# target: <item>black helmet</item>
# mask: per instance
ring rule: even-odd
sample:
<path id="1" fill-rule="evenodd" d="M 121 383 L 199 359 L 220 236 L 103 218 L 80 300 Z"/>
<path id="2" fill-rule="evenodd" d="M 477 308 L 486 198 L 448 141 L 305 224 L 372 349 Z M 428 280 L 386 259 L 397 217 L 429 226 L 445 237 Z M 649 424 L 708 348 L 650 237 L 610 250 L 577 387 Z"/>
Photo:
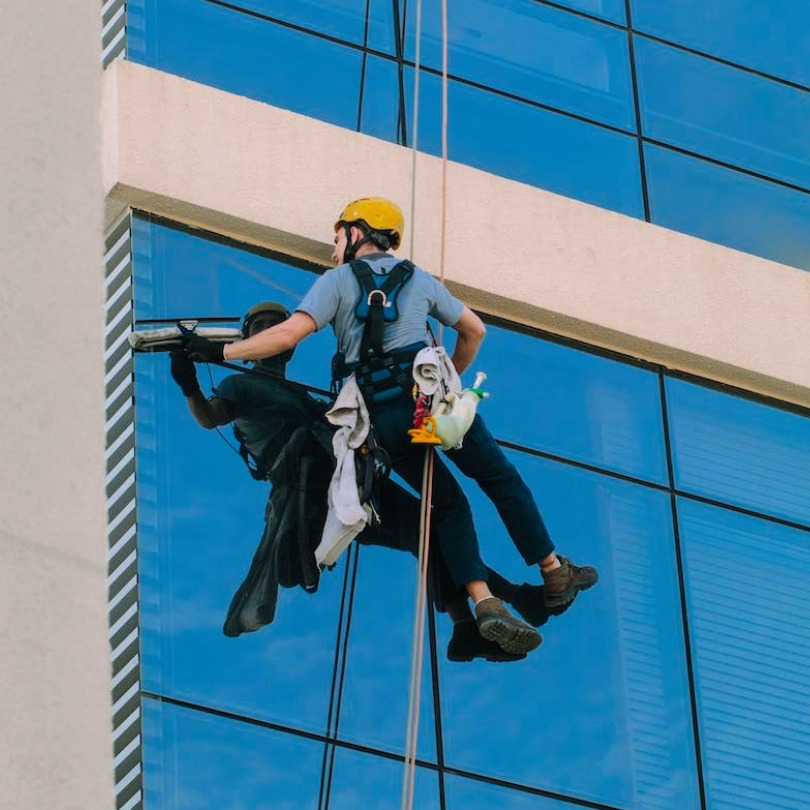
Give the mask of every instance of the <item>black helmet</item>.
<path id="1" fill-rule="evenodd" d="M 251 322 L 257 316 L 264 313 L 276 313 L 281 316 L 278 322 L 282 322 L 290 317 L 290 313 L 283 305 L 276 302 L 266 301 L 257 304 L 249 309 L 243 318 L 241 330 L 243 339 L 248 337 Z"/>

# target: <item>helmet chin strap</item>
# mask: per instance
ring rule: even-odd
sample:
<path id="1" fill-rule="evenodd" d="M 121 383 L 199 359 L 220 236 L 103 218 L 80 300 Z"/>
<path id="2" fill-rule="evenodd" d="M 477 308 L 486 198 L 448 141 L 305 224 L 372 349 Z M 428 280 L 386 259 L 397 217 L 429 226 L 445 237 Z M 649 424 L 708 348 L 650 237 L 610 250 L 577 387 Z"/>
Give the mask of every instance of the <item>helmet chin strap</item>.
<path id="1" fill-rule="evenodd" d="M 346 236 L 346 247 L 344 251 L 343 259 L 344 263 L 353 261 L 356 257 L 357 250 L 365 244 L 376 243 L 369 232 L 359 224 L 355 223 L 354 225 L 345 224 L 343 225 Z M 364 233 L 363 238 L 354 243 L 351 234 L 352 227 L 356 227 Z"/>

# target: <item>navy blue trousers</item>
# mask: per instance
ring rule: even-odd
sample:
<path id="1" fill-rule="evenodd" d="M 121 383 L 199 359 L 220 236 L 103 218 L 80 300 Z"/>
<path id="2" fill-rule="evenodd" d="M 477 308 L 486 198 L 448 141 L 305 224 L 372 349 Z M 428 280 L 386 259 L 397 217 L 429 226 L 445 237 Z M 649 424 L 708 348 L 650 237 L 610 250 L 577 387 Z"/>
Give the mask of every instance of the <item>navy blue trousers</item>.
<path id="1" fill-rule="evenodd" d="M 528 565 L 536 564 L 555 549 L 531 492 L 515 467 L 507 458 L 490 433 L 480 415 L 476 415 L 460 449 L 437 453 L 434 462 L 431 526 L 431 533 L 437 540 L 455 586 L 460 587 L 473 580 L 488 580 L 487 569 L 480 556 L 478 540 L 468 499 L 455 478 L 444 462 L 443 456 L 450 460 L 465 476 L 475 481 L 495 506 L 515 546 Z M 424 445 L 412 445 L 407 432 L 412 426 L 414 404 L 404 392 L 390 401 L 373 405 L 372 418 L 380 443 L 391 455 L 394 470 L 417 492 L 421 491 L 425 452 Z"/>

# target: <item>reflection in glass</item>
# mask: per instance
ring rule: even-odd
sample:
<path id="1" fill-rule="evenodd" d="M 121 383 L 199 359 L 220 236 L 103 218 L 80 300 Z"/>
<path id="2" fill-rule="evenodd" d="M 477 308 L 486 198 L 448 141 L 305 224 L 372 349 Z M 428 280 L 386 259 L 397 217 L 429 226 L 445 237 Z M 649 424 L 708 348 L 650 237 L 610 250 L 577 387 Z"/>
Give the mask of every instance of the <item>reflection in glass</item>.
<path id="1" fill-rule="evenodd" d="M 445 776 L 446 804 L 447 810 L 466 810 L 471 807 L 486 806 L 506 810 L 573 810 L 577 805 L 521 791 L 516 789 L 499 786 L 480 781 L 449 774 Z"/>
<path id="2" fill-rule="evenodd" d="M 449 158 L 473 167 L 636 217 L 643 217 L 637 142 L 633 138 L 456 82 L 450 82 L 448 128 Z M 380 106 L 364 105 L 362 127 L 365 132 L 397 142 L 397 119 L 400 109 L 397 95 L 389 89 L 397 86 L 394 66 L 369 57 L 366 78 L 366 88 L 371 98 L 382 100 Z M 437 155 L 441 153 L 441 83 L 439 78 L 425 73 L 420 79 L 420 100 L 418 144 L 420 150 Z M 410 120 L 412 109 L 412 71 L 407 69 L 405 79 L 406 95 L 404 110 Z"/>
<path id="3" fill-rule="evenodd" d="M 169 375 L 169 358 L 160 354 L 136 356 L 138 494 L 143 680 L 147 690 L 325 734 L 343 577 L 342 567 L 323 576 L 317 595 L 298 589 L 282 591 L 275 623 L 262 631 L 228 639 L 221 628 L 231 597 L 245 575 L 262 531 L 268 485 L 252 481 L 236 451 L 230 428 L 222 428 L 222 438 L 199 427 L 188 412 L 185 400 Z M 220 316 L 226 313 L 238 317 L 259 300 L 278 300 L 292 309 L 315 277 L 310 273 L 281 264 L 263 256 L 138 218 L 134 219 L 133 236 L 136 312 L 138 319 Z M 324 384 L 333 340 L 325 333 L 300 348 L 287 369 L 291 378 Z M 197 366 L 201 387 L 207 394 L 225 372 Z"/>
<path id="4" fill-rule="evenodd" d="M 448 5 L 448 69 L 451 74 L 510 94 L 569 111 L 631 131 L 635 129 L 626 32 L 528 0 L 501 0 L 486 2 L 479 0 L 458 0 Z M 426 4 L 422 16 L 422 38 L 420 60 L 423 66 L 441 70 L 441 4 Z M 413 61 L 415 49 L 415 14 L 410 14 L 405 56 Z"/>
<path id="5" fill-rule="evenodd" d="M 637 29 L 763 72 L 810 86 L 810 62 L 806 59 L 810 49 L 810 6 L 793 0 L 711 0 L 679 0 L 675 2 L 662 2 L 658 0 L 631 0 L 633 22 Z"/>
<path id="6" fill-rule="evenodd" d="M 168 376 L 168 358 L 160 355 L 139 355 L 136 362 L 138 504 L 143 686 L 144 690 L 325 734 L 343 575 L 342 567 L 323 576 L 317 594 L 307 594 L 302 589 L 281 590 L 276 621 L 264 630 L 227 639 L 221 630 L 230 600 L 245 575 L 262 531 L 268 485 L 251 480 L 239 456 L 228 449 L 218 436 L 199 427 L 188 414 L 183 396 Z"/>
<path id="7" fill-rule="evenodd" d="M 517 463 L 537 499 L 559 551 L 579 563 L 596 565 L 601 580 L 563 615 L 550 620 L 541 630 L 546 641 L 524 661 L 494 666 L 479 662 L 463 666 L 441 660 L 442 704 L 446 765 L 617 807 L 697 810 L 699 803 L 669 494 L 568 466 L 514 453 L 509 456 Z M 485 560 L 514 580 L 539 582 L 539 571 L 522 566 L 490 505 L 469 489 Z M 446 640 L 447 629 L 439 622 L 440 647 Z"/>
<path id="8" fill-rule="evenodd" d="M 238 0 L 232 5 L 273 18 L 286 21 L 304 28 L 361 45 L 363 41 L 366 16 L 366 0 Z"/>
<path id="9" fill-rule="evenodd" d="M 259 301 L 270 300 L 281 303 L 292 311 L 315 280 L 314 274 L 269 258 L 261 253 L 241 249 L 232 244 L 210 240 L 170 226 L 154 222 L 147 217 L 138 216 L 133 219 L 133 243 L 136 320 L 164 320 L 171 323 L 179 319 L 210 318 L 225 319 L 220 325 L 236 327 L 247 310 Z M 310 337 L 296 349 L 295 355 L 288 367 L 288 377 L 317 387 L 329 387 L 329 360 L 334 350 L 334 337 L 325 330 Z M 210 393 L 205 371 L 199 374 L 203 390 Z M 147 361 L 159 366 L 165 357 Z"/>
<path id="10" fill-rule="evenodd" d="M 810 418 L 676 379 L 667 379 L 666 384 L 676 488 L 785 519 L 810 524 Z"/>
<path id="11" fill-rule="evenodd" d="M 142 702 L 143 718 L 144 810 L 198 810 L 202 808 L 266 810 L 316 810 L 318 802 L 323 743 L 145 698 Z"/>
<path id="12" fill-rule="evenodd" d="M 810 716 L 810 638 L 806 629 L 810 626 L 810 532 L 791 529 L 734 512 L 681 498 L 678 503 L 679 531 L 684 552 L 686 592 L 708 807 L 745 808 L 749 810 L 804 810 L 810 790 L 810 741 L 805 720 Z"/>
<path id="13" fill-rule="evenodd" d="M 652 222 L 676 230 L 789 265 L 810 270 L 810 232 L 806 226 L 810 215 L 810 195 L 799 192 L 662 148 L 645 143 L 645 161 Z"/>
<path id="14" fill-rule="evenodd" d="M 144 20 L 143 27 L 128 53 L 131 60 L 204 84 L 353 129 L 356 125 L 362 55 L 359 51 L 212 3 L 195 0 L 143 0 L 144 4 L 137 14 Z M 340 77 L 341 93 L 334 92 L 335 76 Z"/>
<path id="15" fill-rule="evenodd" d="M 502 328 L 489 326 L 486 339 L 475 362 L 475 367 L 489 374 L 484 388 L 491 394 L 479 410 L 497 438 L 662 484 L 666 484 L 667 478 L 658 377 L 656 373 Z"/>
<path id="16" fill-rule="evenodd" d="M 560 5 L 567 6 L 575 10 L 581 11 L 623 25 L 626 23 L 626 14 L 624 0 L 560 0 Z"/>
<path id="17" fill-rule="evenodd" d="M 359 559 L 340 717 L 338 738 L 400 754 L 405 754 L 416 580 L 416 558 L 407 552 L 363 545 L 359 550 Z M 425 641 L 417 756 L 424 761 L 436 762 L 435 732 L 428 645 Z M 441 615 L 438 621 L 448 621 Z"/>
<path id="18" fill-rule="evenodd" d="M 377 810 L 399 810 L 401 804 L 404 764 L 399 761 L 338 747 L 336 751 L 334 772 L 329 801 L 329 810 L 360 810 L 366 808 Z M 412 807 L 422 810 L 439 810 L 438 774 L 434 771 L 416 767 Z"/>
<path id="19" fill-rule="evenodd" d="M 784 181 L 810 188 L 810 93 L 781 85 L 744 71 L 637 36 L 635 44 L 643 129 L 646 137 L 661 141 Z"/>

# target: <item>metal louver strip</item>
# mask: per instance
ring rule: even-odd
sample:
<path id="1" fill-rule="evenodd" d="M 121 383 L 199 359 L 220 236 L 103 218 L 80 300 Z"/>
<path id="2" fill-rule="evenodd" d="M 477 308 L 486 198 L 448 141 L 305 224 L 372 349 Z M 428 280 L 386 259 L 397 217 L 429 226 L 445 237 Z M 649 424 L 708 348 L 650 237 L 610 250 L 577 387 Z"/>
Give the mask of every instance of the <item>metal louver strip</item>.
<path id="1" fill-rule="evenodd" d="M 117 57 L 126 55 L 126 0 L 105 0 L 102 5 L 102 64 L 104 68 Z"/>
<path id="2" fill-rule="evenodd" d="M 133 383 L 133 360 L 126 340 L 133 327 L 131 225 L 129 211 L 108 233 L 105 243 L 105 333 L 106 477 L 108 544 L 108 603 L 112 674 L 113 747 L 116 803 L 117 810 L 134 810 L 143 806 L 142 780 L 138 595 L 137 512 L 136 508 Z M 105 32 L 115 30 L 119 16 L 123 19 L 123 2 L 109 2 L 104 6 Z"/>

